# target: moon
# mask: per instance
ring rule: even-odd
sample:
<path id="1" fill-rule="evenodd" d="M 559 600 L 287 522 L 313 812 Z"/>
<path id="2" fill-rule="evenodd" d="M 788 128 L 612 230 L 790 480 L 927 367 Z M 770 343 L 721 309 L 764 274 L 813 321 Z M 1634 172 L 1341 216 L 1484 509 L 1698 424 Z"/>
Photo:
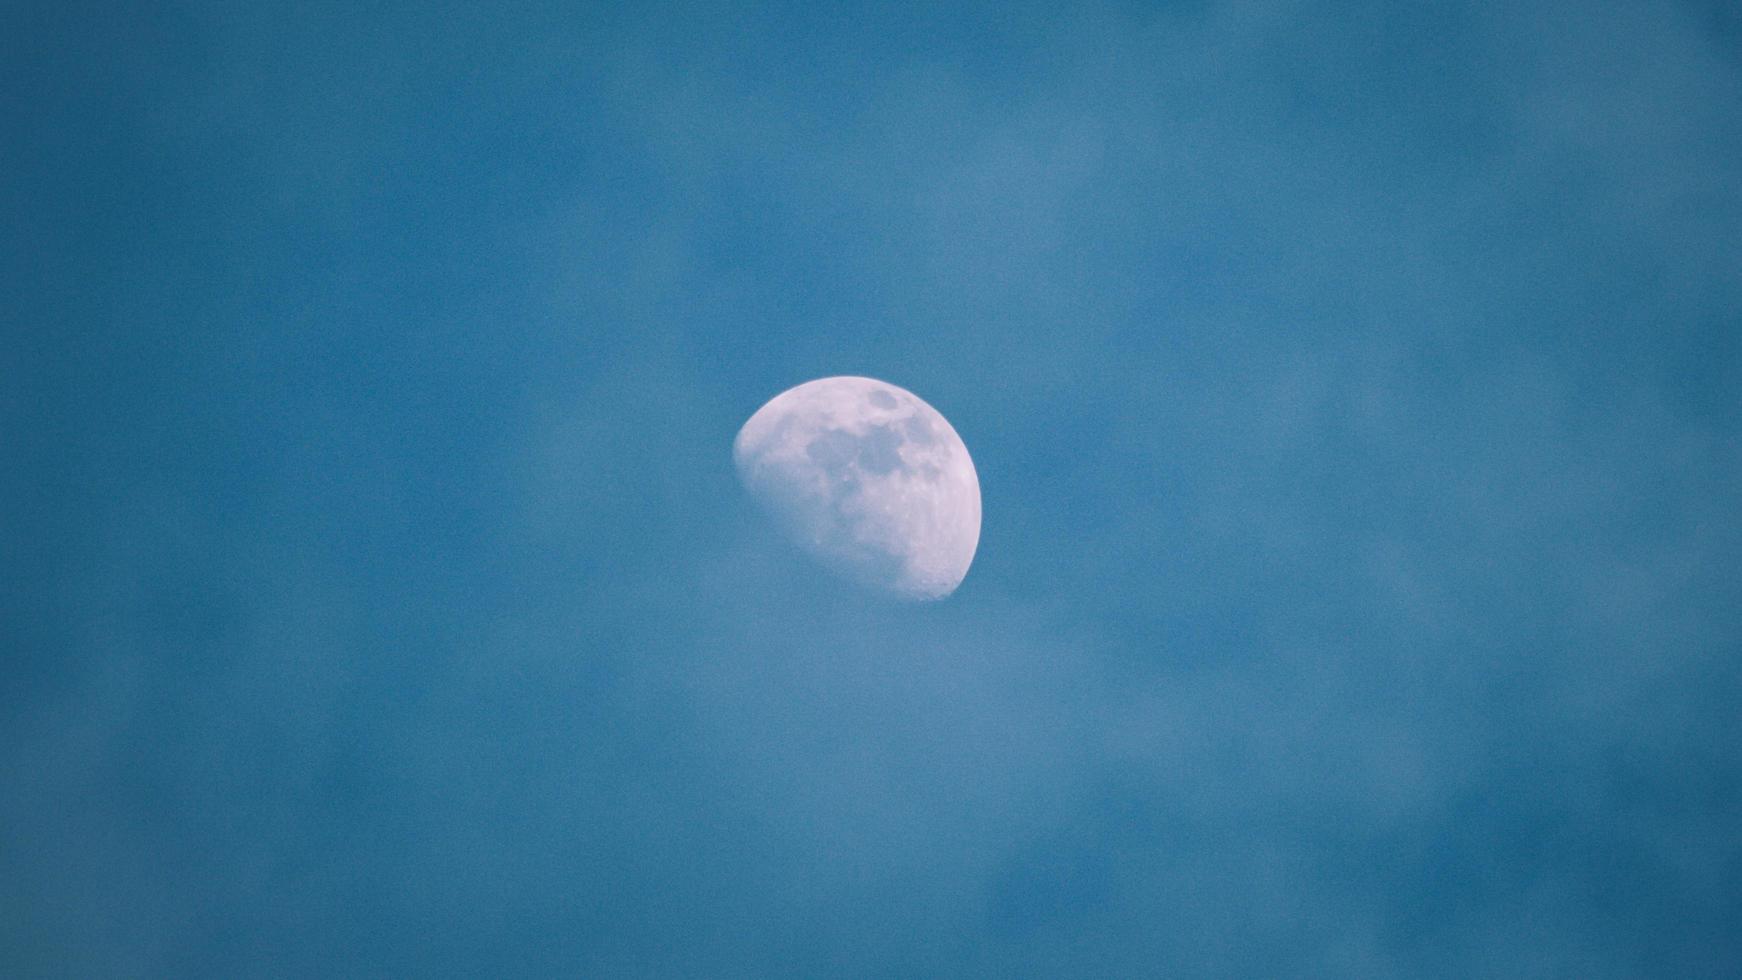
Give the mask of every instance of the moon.
<path id="1" fill-rule="evenodd" d="M 803 383 L 776 396 L 751 416 L 734 438 L 733 457 L 742 484 L 799 547 L 832 571 L 877 591 L 907 599 L 934 600 L 950 595 L 963 580 L 975 555 L 981 527 L 981 498 L 976 471 L 960 435 L 938 411 L 910 391 L 867 377 L 837 376 Z"/>

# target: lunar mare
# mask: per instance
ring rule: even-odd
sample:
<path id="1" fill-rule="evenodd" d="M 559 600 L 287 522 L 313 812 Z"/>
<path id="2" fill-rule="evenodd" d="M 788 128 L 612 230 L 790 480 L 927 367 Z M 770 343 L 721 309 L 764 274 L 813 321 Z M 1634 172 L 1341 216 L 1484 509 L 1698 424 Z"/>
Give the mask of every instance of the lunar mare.
<path id="1" fill-rule="evenodd" d="M 978 477 L 963 441 L 946 419 L 926 402 L 902 388 L 870 378 L 843 376 L 810 381 L 781 393 L 758 410 L 742 427 L 733 443 L 734 462 L 743 485 L 802 549 L 836 572 L 862 584 L 905 598 L 925 600 L 947 597 L 965 577 L 976 551 L 982 519 Z"/>

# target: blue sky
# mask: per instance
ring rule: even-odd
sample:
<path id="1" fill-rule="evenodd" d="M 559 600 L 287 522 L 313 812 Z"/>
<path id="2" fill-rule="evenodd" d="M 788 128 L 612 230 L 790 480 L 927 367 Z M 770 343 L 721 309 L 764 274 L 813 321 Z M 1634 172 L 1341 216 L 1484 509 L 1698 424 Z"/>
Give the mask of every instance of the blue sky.
<path id="1" fill-rule="evenodd" d="M 9 975 L 1702 976 L 1742 969 L 1742 740 L 1734 723 L 1742 692 L 1742 22 L 1721 3 L 1536 4 L 1524 9 L 1265 2 L 1235 5 L 693 5 L 22 4 L 0 14 L 0 314 L 11 328 L 0 352 L 0 964 Z M 869 374 L 910 389 L 944 412 L 972 450 L 985 497 L 980 556 L 950 601 L 896 606 L 820 577 L 770 535 L 733 480 L 731 435 L 771 395 L 829 374 Z"/>

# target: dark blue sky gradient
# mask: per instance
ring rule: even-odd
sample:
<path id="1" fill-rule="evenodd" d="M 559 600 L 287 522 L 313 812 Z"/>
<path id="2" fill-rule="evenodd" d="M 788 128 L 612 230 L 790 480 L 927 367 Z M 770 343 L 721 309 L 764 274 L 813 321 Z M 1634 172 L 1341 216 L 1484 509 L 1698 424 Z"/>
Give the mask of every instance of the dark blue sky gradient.
<path id="1" fill-rule="evenodd" d="M 0 972 L 10 976 L 1731 976 L 1742 968 L 1742 196 L 1742 22 L 1725 4 L 1618 2 L 1520 7 L 1391 4 L 861 5 L 12 4 L 0 21 L 0 651 Z M 889 379 L 935 404 L 973 451 L 986 499 L 980 557 L 957 595 L 935 606 L 891 605 L 821 577 L 772 538 L 733 482 L 730 437 L 763 401 L 799 381 L 845 372 Z"/>

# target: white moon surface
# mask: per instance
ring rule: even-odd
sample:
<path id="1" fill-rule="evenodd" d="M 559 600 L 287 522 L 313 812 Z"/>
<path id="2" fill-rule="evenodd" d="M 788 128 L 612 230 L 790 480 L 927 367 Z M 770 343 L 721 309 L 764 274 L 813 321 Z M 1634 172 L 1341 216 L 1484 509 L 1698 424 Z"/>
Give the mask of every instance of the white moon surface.
<path id="1" fill-rule="evenodd" d="M 981 496 L 976 472 L 963 440 L 943 416 L 923 400 L 898 386 L 864 377 L 840 376 L 810 381 L 781 393 L 758 410 L 742 427 L 734 441 L 734 461 L 744 486 L 801 548 L 833 570 L 857 582 L 903 598 L 933 600 L 950 595 L 965 577 L 977 549 L 981 524 Z"/>

